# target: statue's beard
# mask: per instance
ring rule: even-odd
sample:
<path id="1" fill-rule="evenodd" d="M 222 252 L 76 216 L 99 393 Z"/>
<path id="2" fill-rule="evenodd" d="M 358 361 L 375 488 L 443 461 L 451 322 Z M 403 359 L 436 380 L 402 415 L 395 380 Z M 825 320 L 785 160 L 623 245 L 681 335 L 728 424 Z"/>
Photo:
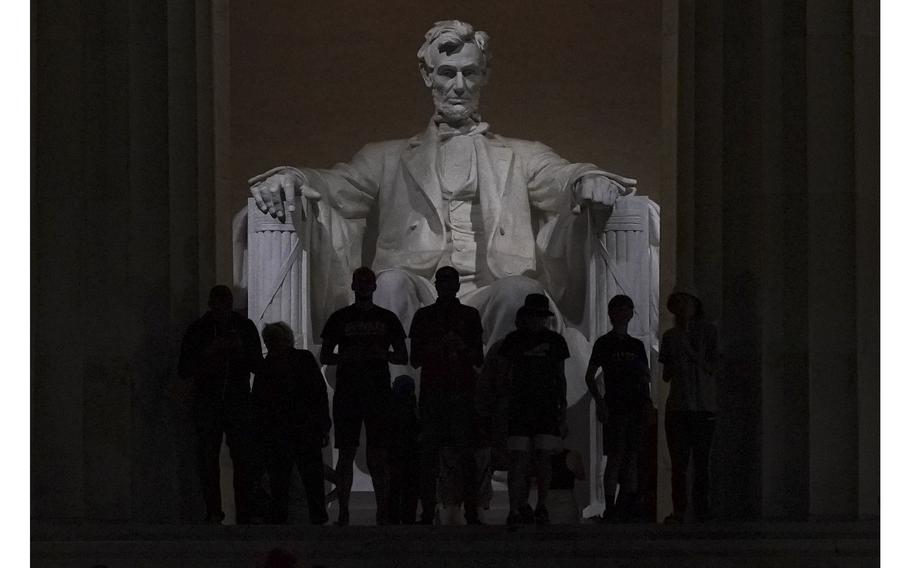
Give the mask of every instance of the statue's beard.
<path id="1" fill-rule="evenodd" d="M 437 102 L 436 107 L 436 115 L 444 122 L 453 126 L 457 126 L 464 122 L 477 116 L 479 105 L 477 101 L 470 101 L 464 104 L 454 105 L 444 102 Z"/>

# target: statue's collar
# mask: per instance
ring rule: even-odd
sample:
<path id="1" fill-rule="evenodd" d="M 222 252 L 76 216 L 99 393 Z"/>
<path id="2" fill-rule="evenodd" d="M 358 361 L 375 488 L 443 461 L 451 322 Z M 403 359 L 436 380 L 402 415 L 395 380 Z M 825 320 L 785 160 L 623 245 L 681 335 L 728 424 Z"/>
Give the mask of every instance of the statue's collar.
<path id="1" fill-rule="evenodd" d="M 441 139 L 446 139 L 452 136 L 452 132 L 459 129 L 455 129 L 446 125 L 437 125 L 437 120 L 435 114 L 430 120 L 426 129 L 408 140 L 409 147 L 416 147 L 428 141 L 437 141 Z M 467 134 L 483 135 L 488 141 L 495 142 L 498 137 L 490 131 L 489 124 L 480 120 L 480 116 L 477 114 L 477 120 L 473 121 L 471 125 L 466 125 L 465 131 L 460 133 Z M 441 129 L 449 129 L 446 135 L 440 132 Z"/>

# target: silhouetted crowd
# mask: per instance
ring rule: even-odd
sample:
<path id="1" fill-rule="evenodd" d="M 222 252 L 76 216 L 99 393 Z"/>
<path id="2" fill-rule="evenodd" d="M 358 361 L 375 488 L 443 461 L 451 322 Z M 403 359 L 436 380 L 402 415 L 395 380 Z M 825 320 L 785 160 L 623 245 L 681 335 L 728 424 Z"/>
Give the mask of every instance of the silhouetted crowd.
<path id="1" fill-rule="evenodd" d="M 367 465 L 374 489 L 377 524 L 483 524 L 481 511 L 490 507 L 494 472 L 507 472 L 510 525 L 579 522 L 580 516 L 573 494 L 574 482 L 586 477 L 580 454 L 562 445 L 567 434 L 565 361 L 570 355 L 565 339 L 549 327 L 554 315 L 545 294 L 528 294 L 515 317 L 515 330 L 484 351 L 480 313 L 458 300 L 459 276 L 455 269 L 443 266 L 435 273 L 436 302 L 417 310 L 407 334 L 394 313 L 372 303 L 377 278 L 369 268 L 357 268 L 352 277 L 354 303 L 333 313 L 324 326 L 319 360 L 308 350 L 295 348 L 293 330 L 283 322 L 267 324 L 262 331 L 265 358 L 256 324 L 234 311 L 231 290 L 223 285 L 211 289 L 208 312 L 189 327 L 181 346 L 179 375 L 191 385 L 199 470 L 209 523 L 223 521 L 219 461 L 222 438 L 226 441 L 234 468 L 233 485 L 238 523 L 288 523 L 290 478 L 296 465 L 305 493 L 311 524 L 328 523 L 325 480 L 336 485 L 329 498 L 338 498 L 337 525 L 349 525 L 354 462 L 364 427 Z M 694 462 L 693 511 L 697 521 L 711 518 L 708 465 L 716 411 L 715 383 L 719 362 L 716 328 L 705 321 L 700 301 L 694 294 L 676 291 L 667 300 L 675 325 L 663 335 L 660 352 L 664 380 L 671 384 L 666 410 L 666 434 L 671 457 L 673 512 L 664 522 L 683 522 L 688 507 L 687 472 L 691 455 Z M 611 522 L 633 519 L 640 500 L 636 462 L 643 446 L 652 403 L 648 359 L 644 344 L 627 331 L 636 309 L 628 296 L 616 295 L 607 306 L 612 329 L 594 342 L 585 378 L 603 429 L 605 513 L 596 520 Z M 321 365 L 334 366 L 336 379 L 331 409 Z M 409 374 L 391 377 L 390 364 L 420 370 L 420 391 Z M 334 469 L 323 463 L 322 450 L 332 439 L 339 455 Z M 531 487 L 536 487 L 536 507 L 530 506 Z M 269 492 L 265 497 L 259 485 L 267 477 Z"/>

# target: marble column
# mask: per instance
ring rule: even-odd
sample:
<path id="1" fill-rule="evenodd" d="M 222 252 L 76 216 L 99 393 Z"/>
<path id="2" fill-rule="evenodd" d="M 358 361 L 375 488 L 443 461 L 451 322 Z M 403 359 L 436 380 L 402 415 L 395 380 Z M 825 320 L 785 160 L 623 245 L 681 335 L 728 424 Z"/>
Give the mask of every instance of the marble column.
<path id="1" fill-rule="evenodd" d="M 705 298 L 709 316 L 718 321 L 726 358 L 714 462 L 714 497 L 722 518 L 849 518 L 877 516 L 878 504 L 878 176 L 877 120 L 878 10 L 876 2 L 755 0 L 744 2 L 679 2 L 678 205 L 678 276 L 683 285 L 694 285 Z"/>
<path id="2" fill-rule="evenodd" d="M 34 39 L 39 64 L 34 87 L 36 104 L 33 248 L 34 272 L 32 410 L 32 517 L 37 520 L 72 519 L 160 521 L 189 517 L 194 509 L 188 492 L 180 491 L 192 478 L 185 414 L 167 393 L 175 375 L 177 347 L 187 324 L 198 315 L 213 279 L 212 227 L 211 185 L 204 182 L 212 160 L 204 150 L 210 142 L 204 115 L 204 60 L 197 59 L 198 41 L 207 42 L 208 30 L 195 16 L 208 3 L 83 1 L 68 3 L 36 3 Z"/>

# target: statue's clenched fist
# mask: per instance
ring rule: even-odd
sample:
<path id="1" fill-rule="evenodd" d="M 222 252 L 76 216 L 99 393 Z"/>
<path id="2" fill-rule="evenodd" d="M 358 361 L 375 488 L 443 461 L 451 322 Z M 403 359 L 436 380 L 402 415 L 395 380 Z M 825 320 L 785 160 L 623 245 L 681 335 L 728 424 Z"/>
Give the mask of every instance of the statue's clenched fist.
<path id="1" fill-rule="evenodd" d="M 572 212 L 579 213 L 582 208 L 592 207 L 599 208 L 613 207 L 618 197 L 633 194 L 637 187 L 637 180 L 610 173 L 606 173 L 602 175 L 591 175 L 577 180 L 574 186 L 574 194 L 576 205 Z"/>
<path id="2" fill-rule="evenodd" d="M 308 199 L 319 200 L 320 196 L 316 190 L 309 186 L 304 176 L 296 169 L 284 167 L 279 167 L 258 175 L 248 180 L 251 194 L 260 210 L 280 220 L 284 221 L 295 210 L 294 199 L 299 194 Z"/>

